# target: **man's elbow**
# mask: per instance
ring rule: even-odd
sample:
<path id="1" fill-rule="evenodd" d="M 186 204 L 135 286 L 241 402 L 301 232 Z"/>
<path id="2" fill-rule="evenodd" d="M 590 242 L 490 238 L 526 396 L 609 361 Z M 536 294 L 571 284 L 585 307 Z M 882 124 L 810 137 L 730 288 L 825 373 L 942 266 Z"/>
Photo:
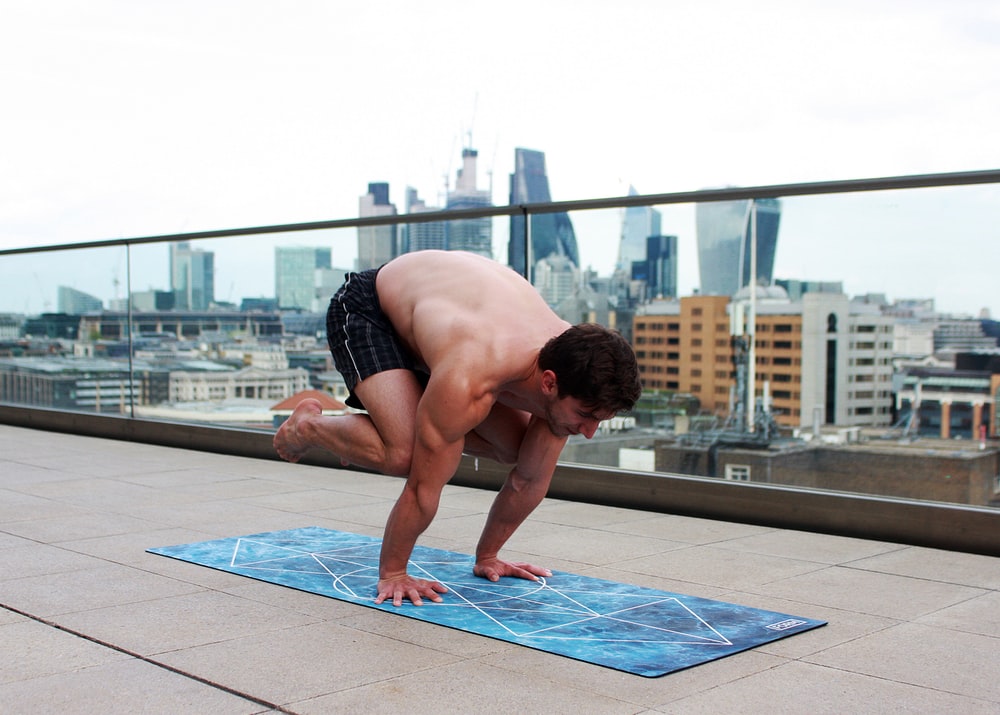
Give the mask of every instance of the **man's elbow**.
<path id="1" fill-rule="evenodd" d="M 527 475 L 516 467 L 508 474 L 507 485 L 513 492 L 524 495 L 539 489 L 544 491 L 547 487 L 548 481 L 540 478 Z"/>

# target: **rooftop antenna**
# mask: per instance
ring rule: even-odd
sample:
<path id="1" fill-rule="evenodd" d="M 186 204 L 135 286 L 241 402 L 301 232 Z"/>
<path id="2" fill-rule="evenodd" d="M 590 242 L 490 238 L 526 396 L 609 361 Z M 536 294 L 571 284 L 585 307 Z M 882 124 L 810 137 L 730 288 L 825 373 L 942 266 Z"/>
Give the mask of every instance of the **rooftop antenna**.
<path id="1" fill-rule="evenodd" d="M 499 139 L 497 138 L 494 143 L 494 147 L 487 170 L 486 171 L 488 178 L 488 187 L 491 204 L 494 199 L 493 182 L 495 159 L 498 149 Z"/>
<path id="2" fill-rule="evenodd" d="M 121 284 L 120 275 L 121 270 L 125 257 L 126 252 L 122 251 L 119 256 L 119 260 L 112 269 L 112 282 L 114 293 L 114 298 L 116 301 L 120 299 L 120 288 Z"/>
<path id="3" fill-rule="evenodd" d="M 468 139 L 468 144 L 467 148 L 473 148 L 472 140 L 473 134 L 473 130 L 476 117 L 478 101 L 478 91 L 474 95 L 474 99 L 472 115 L 467 133 Z"/>

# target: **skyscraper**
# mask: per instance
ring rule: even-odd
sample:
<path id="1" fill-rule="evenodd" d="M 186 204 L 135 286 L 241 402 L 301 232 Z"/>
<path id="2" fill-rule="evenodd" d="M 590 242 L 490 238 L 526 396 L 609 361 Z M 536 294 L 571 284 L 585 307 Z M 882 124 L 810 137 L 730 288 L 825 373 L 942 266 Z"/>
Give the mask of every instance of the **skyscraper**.
<path id="1" fill-rule="evenodd" d="M 647 238 L 661 235 L 661 213 L 650 206 L 635 206 L 625 208 L 623 216 L 621 242 L 619 247 L 618 260 L 616 268 L 628 274 L 632 273 L 632 264 L 636 262 L 645 262 L 647 258 Z M 638 192 L 630 185 L 628 195 L 637 196 Z"/>
<path id="2" fill-rule="evenodd" d="M 565 256 L 576 268 L 580 265 L 577 243 L 571 221 L 566 212 L 531 214 L 531 264 L 552 255 Z M 509 205 L 552 202 L 545 166 L 545 156 L 543 152 L 518 147 L 515 151 L 515 171 L 510 177 Z M 510 219 L 510 238 L 508 248 L 508 263 L 515 270 L 528 277 L 533 266 L 529 266 L 524 244 L 525 224 L 523 216 L 515 216 Z"/>
<path id="3" fill-rule="evenodd" d="M 646 240 L 646 260 L 641 262 L 637 261 L 632 263 L 632 278 L 645 280 L 647 288 L 647 296 L 652 297 L 677 297 L 678 258 L 677 251 L 678 238 L 674 235 L 651 235 Z"/>
<path id="4" fill-rule="evenodd" d="M 551 254 L 547 257 L 538 260 L 535 264 L 534 284 L 542 297 L 553 309 L 561 302 L 574 295 L 578 290 L 580 283 L 579 270 L 566 256 Z"/>
<path id="5" fill-rule="evenodd" d="M 447 194 L 446 209 L 450 210 L 488 207 L 492 205 L 491 190 L 477 188 L 477 150 L 470 148 L 464 148 L 462 154 L 462 167 L 457 173 L 455 188 Z M 448 221 L 446 225 L 447 237 L 446 241 L 448 249 L 469 251 L 487 257 L 492 257 L 492 217 Z"/>
<path id="6" fill-rule="evenodd" d="M 385 225 L 383 226 L 362 226 L 358 228 L 358 270 L 366 270 L 379 267 L 398 255 L 399 250 L 396 225 Z M 389 216 L 397 214 L 395 205 L 389 203 L 389 184 L 384 182 L 374 182 L 368 184 L 368 193 L 359 198 L 359 217 Z"/>
<path id="7" fill-rule="evenodd" d="M 406 252 L 437 249 L 442 250 L 449 248 L 446 232 L 446 224 L 440 221 L 407 224 L 402 227 L 404 235 L 400 252 Z M 437 207 L 428 207 L 423 199 L 419 198 L 417 190 L 411 187 L 407 187 L 405 208 L 407 214 L 439 211 Z"/>
<path id="8" fill-rule="evenodd" d="M 720 295 L 731 296 L 751 281 L 751 200 L 739 200 L 697 204 L 696 223 L 701 293 L 707 295 Z M 756 204 L 757 273 L 756 282 L 771 285 L 780 217 L 780 201 L 776 199 L 757 199 Z"/>
<path id="9" fill-rule="evenodd" d="M 275 247 L 275 293 L 280 309 L 299 309 L 309 311 L 318 310 L 317 300 L 318 272 L 331 269 L 331 249 L 311 247 Z"/>
<path id="10" fill-rule="evenodd" d="M 214 301 L 214 253 L 200 249 L 192 249 L 189 242 L 183 241 L 170 245 L 170 285 L 175 297 L 175 308 L 181 310 L 206 310 Z"/>

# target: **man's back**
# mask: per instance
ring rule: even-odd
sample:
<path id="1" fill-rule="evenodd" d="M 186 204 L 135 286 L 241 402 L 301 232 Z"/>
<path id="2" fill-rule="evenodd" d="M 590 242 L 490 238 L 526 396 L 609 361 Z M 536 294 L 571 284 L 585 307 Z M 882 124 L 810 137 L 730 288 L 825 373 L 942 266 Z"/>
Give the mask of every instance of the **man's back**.
<path id="1" fill-rule="evenodd" d="M 462 252 L 422 251 L 401 256 L 382 268 L 377 278 L 377 290 L 382 309 L 412 353 L 432 371 L 442 364 L 462 363 L 488 381 L 503 383 L 532 368 L 539 349 L 550 338 L 564 331 L 569 325 L 550 310 L 534 287 L 510 269 L 484 257 Z"/>

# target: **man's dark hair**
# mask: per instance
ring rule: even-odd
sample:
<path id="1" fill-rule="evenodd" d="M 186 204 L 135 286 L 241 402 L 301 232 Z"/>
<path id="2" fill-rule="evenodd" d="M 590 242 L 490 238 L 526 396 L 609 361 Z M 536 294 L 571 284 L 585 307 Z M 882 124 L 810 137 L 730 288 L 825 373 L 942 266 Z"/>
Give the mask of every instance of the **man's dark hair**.
<path id="1" fill-rule="evenodd" d="M 586 323 L 577 325 L 550 339 L 540 351 L 538 363 L 541 370 L 551 370 L 556 374 L 559 397 L 575 397 L 589 408 L 617 412 L 631 410 L 642 391 L 634 350 L 621 334 L 597 324 Z"/>

